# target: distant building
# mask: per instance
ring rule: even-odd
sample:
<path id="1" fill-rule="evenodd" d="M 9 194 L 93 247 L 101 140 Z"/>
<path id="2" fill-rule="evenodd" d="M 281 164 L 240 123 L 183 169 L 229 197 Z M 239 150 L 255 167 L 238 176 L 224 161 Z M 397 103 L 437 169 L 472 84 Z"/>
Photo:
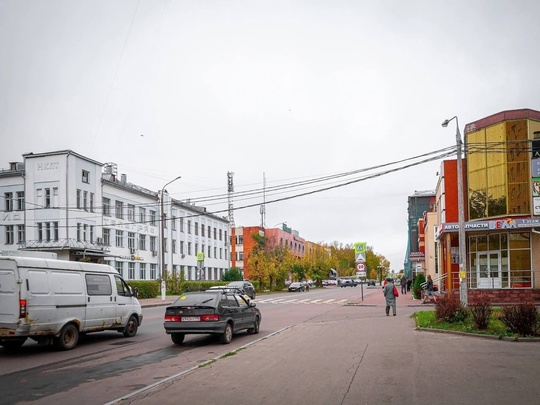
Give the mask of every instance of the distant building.
<path id="1" fill-rule="evenodd" d="M 117 166 L 113 163 L 104 164 L 69 150 L 23 155 L 24 161 L 10 163 L 9 169 L 0 170 L 0 249 L 9 252 L 20 250 L 55 252 L 59 259 L 76 261 L 81 260 L 106 263 L 116 268 L 126 279 L 139 280 L 155 280 L 161 277 L 160 261 L 161 243 L 161 204 L 163 196 L 164 239 L 164 263 L 168 272 L 183 273 L 185 279 L 192 280 L 197 279 L 218 280 L 229 267 L 229 225 L 227 219 L 206 212 L 205 208 L 196 206 L 171 198 L 166 191 L 152 191 L 128 182 L 125 173 L 118 177 Z M 205 252 L 203 273 L 198 275 L 196 256 L 197 252 Z"/>
<path id="2" fill-rule="evenodd" d="M 416 191 L 413 195 L 408 197 L 408 244 L 404 262 L 404 275 L 407 277 L 413 277 L 418 272 L 424 271 L 425 267 L 425 253 L 423 237 L 423 226 L 419 227 L 419 221 L 424 219 L 424 213 L 434 211 L 436 199 L 434 191 Z M 420 228 L 422 235 L 418 232 Z"/>
<path id="3" fill-rule="evenodd" d="M 247 227 L 245 226 L 232 228 L 231 233 L 231 267 L 239 268 L 243 273 L 245 279 L 251 278 L 251 270 L 249 264 L 249 255 L 258 244 L 254 236 L 258 235 L 265 238 L 270 247 L 284 247 L 288 249 L 293 256 L 300 258 L 305 255 L 305 240 L 299 236 L 299 233 L 283 224 L 282 228 L 265 228 L 258 226 Z"/>

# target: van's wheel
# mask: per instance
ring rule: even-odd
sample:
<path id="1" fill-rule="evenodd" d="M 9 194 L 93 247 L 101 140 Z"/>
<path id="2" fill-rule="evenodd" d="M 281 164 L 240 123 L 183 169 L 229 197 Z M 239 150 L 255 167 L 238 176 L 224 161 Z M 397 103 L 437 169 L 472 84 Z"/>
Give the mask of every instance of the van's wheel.
<path id="1" fill-rule="evenodd" d="M 58 337 L 55 337 L 54 342 L 56 347 L 60 350 L 69 350 L 74 348 L 78 342 L 79 334 L 77 327 L 73 324 L 66 324 L 62 329 Z"/>
<path id="2" fill-rule="evenodd" d="M 173 343 L 179 345 L 183 343 L 185 336 L 185 334 L 183 333 L 171 333 L 171 339 Z"/>
<path id="3" fill-rule="evenodd" d="M 227 324 L 223 333 L 220 337 L 221 342 L 225 344 L 229 344 L 232 340 L 233 331 L 231 323 L 227 323 Z"/>
<path id="4" fill-rule="evenodd" d="M 18 349 L 24 344 L 27 339 L 25 336 L 24 338 L 6 339 L 0 339 L 0 346 L 2 346 L 7 349 L 12 350 Z"/>
<path id="5" fill-rule="evenodd" d="M 126 337 L 134 337 L 136 334 L 138 330 L 138 322 L 135 316 L 132 315 L 129 319 L 124 329 L 123 330 L 123 335 Z"/>
<path id="6" fill-rule="evenodd" d="M 258 334 L 259 332 L 260 325 L 260 321 L 259 317 L 256 317 L 252 328 L 247 329 L 247 333 L 250 334 Z"/>

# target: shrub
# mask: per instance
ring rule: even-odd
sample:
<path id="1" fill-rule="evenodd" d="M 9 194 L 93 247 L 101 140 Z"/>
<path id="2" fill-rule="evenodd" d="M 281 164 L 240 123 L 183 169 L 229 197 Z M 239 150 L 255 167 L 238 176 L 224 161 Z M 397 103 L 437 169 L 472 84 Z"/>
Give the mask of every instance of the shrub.
<path id="1" fill-rule="evenodd" d="M 485 298 L 481 298 L 479 301 L 473 304 L 469 304 L 469 310 L 470 310 L 475 327 L 479 330 L 483 330 L 487 329 L 488 325 L 489 319 L 492 313 L 492 308 L 489 299 Z"/>
<path id="2" fill-rule="evenodd" d="M 160 284 L 158 281 L 150 280 L 146 281 L 140 280 L 136 281 L 134 280 L 130 280 L 126 282 L 132 289 L 137 288 L 138 290 L 138 298 L 142 299 L 147 298 L 154 298 L 158 296 L 160 289 Z"/>
<path id="3" fill-rule="evenodd" d="M 417 274 L 414 280 L 413 287 L 413 295 L 415 299 L 421 299 L 421 295 L 422 289 L 421 284 L 423 284 L 426 280 L 425 275 L 422 273 L 418 273 L 420 274 Z"/>
<path id="4" fill-rule="evenodd" d="M 537 334 L 539 325 L 539 315 L 534 303 L 530 302 L 522 303 L 513 306 L 503 307 L 501 310 L 500 320 L 511 332 L 516 333 L 522 336 L 533 336 Z"/>
<path id="5" fill-rule="evenodd" d="M 441 321 L 454 322 L 462 322 L 466 320 L 468 316 L 467 308 L 463 306 L 461 302 L 453 294 L 449 294 L 444 296 L 439 297 L 436 302 L 435 316 L 437 320 Z"/>

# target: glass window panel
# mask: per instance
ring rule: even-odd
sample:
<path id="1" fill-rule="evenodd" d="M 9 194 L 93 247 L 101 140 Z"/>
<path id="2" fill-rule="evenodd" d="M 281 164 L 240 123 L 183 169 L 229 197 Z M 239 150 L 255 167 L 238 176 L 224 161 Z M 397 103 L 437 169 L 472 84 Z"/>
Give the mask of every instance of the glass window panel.
<path id="1" fill-rule="evenodd" d="M 510 249 L 527 249 L 527 252 L 530 248 L 530 235 L 527 231 L 523 233 L 510 233 Z M 514 267 L 511 268 L 514 269 Z"/>
<path id="2" fill-rule="evenodd" d="M 489 246 L 489 250 L 500 250 L 500 235 L 498 234 L 492 234 L 488 236 Z"/>

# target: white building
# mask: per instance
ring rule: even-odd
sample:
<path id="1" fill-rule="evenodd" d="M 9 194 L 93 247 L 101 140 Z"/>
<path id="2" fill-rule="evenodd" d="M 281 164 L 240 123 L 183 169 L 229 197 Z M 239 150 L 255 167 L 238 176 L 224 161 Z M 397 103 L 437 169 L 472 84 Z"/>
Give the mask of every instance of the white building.
<path id="1" fill-rule="evenodd" d="M 0 169 L 0 251 L 22 250 L 56 252 L 60 260 L 84 260 L 107 263 L 114 267 L 127 279 L 139 280 L 143 279 L 152 280 L 160 278 L 161 239 L 161 206 L 163 206 L 164 254 L 165 270 L 183 274 L 186 280 L 204 279 L 217 281 L 229 267 L 229 224 L 226 218 L 207 213 L 205 209 L 170 198 L 165 189 L 163 202 L 160 198 L 161 191 L 152 191 L 128 182 L 124 173 L 118 178 L 116 165 L 112 163 L 103 164 L 69 150 L 23 155 L 24 162 L 11 162 L 9 169 Z M 197 255 L 201 251 L 205 256 L 201 276 L 197 270 Z"/>

